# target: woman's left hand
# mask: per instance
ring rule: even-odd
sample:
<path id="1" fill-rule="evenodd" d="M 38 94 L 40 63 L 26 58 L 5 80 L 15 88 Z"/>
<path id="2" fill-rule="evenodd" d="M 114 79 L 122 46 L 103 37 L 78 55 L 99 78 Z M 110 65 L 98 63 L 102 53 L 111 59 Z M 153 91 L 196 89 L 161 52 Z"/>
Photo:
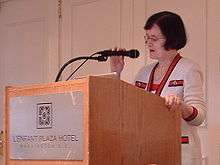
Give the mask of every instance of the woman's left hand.
<path id="1" fill-rule="evenodd" d="M 185 104 L 179 97 L 173 94 L 169 95 L 168 95 L 164 97 L 165 101 L 165 105 L 170 109 L 168 110 L 177 110 L 177 109 L 181 111 L 182 117 L 184 119 L 188 118 L 193 112 L 193 107 Z"/>
<path id="2" fill-rule="evenodd" d="M 182 105 L 182 101 L 181 100 L 178 96 L 171 94 L 172 95 L 168 95 L 164 97 L 165 101 L 165 105 L 170 109 L 172 110 L 173 109 L 180 108 L 178 107 Z"/>

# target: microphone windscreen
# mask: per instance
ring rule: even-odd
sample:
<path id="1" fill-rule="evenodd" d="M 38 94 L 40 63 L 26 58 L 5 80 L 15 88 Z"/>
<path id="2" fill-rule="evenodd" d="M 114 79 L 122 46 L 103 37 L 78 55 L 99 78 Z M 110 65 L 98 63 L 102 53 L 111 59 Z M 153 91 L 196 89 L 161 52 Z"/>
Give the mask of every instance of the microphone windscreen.
<path id="1" fill-rule="evenodd" d="M 138 50 L 136 49 L 131 49 L 129 52 L 129 57 L 132 58 L 138 58 L 140 54 Z"/>

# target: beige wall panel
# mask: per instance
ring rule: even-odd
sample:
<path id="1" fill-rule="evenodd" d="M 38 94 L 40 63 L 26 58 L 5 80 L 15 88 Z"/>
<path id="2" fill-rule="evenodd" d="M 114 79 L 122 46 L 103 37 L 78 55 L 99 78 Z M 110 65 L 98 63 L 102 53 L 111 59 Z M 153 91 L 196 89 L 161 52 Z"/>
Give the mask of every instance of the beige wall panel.
<path id="1" fill-rule="evenodd" d="M 145 56 L 143 55 L 144 49 L 143 30 L 143 26 L 145 18 L 144 14 L 145 9 L 143 0 L 139 1 L 127 0 L 80 0 L 76 1 L 70 0 L 65 0 L 63 3 L 62 22 L 61 45 L 61 64 L 63 64 L 71 58 L 85 55 L 89 55 L 97 51 L 105 49 L 114 48 L 115 46 L 128 49 L 138 49 L 141 53 L 141 57 L 135 60 L 127 58 L 125 60 L 127 64 L 122 74 L 122 79 L 129 82 L 132 82 L 135 74 L 141 65 L 143 65 L 145 61 Z M 95 74 L 106 73 L 110 71 L 108 62 L 100 63 L 89 61 L 76 73 L 74 77 L 90 74 Z M 76 62 L 68 69 L 66 69 L 66 74 L 64 73 L 65 77 L 78 66 L 80 62 Z"/>
<path id="2" fill-rule="evenodd" d="M 56 50 L 57 48 L 56 41 L 54 37 L 51 36 L 56 35 L 57 31 L 52 29 L 51 27 L 56 28 L 57 24 L 53 22 L 55 19 L 48 21 L 50 16 L 56 17 L 57 13 L 57 5 L 56 1 L 52 0 L 37 0 L 12 0 L 10 1 L 1 1 L 0 21 L 0 30 L 1 60 L 1 64 L 0 68 L 1 72 L 1 77 L 0 81 L 1 89 L 1 95 L 0 100 L 1 110 L 2 112 L 2 97 L 3 89 L 5 85 L 29 84 L 50 81 L 54 75 L 54 71 L 51 71 L 51 69 L 55 70 L 54 68 L 58 67 L 57 62 L 59 60 L 55 60 L 58 56 L 57 52 L 49 51 L 49 49 Z M 52 57 L 52 55 L 54 60 L 49 61 Z M 49 42 L 50 38 L 54 41 Z M 0 123 L 0 130 L 2 126 Z"/>
<path id="3" fill-rule="evenodd" d="M 138 49 L 140 53 L 140 54 L 139 58 L 135 59 L 125 58 L 125 62 L 126 64 L 124 69 L 122 73 L 122 79 L 133 84 L 134 78 L 139 69 L 145 64 L 146 60 L 144 38 L 144 29 L 143 29 L 145 21 L 145 1 L 143 0 L 133 1 L 135 0 L 124 0 L 122 4 L 122 8 L 121 10 L 122 14 L 122 18 L 121 25 L 122 26 L 121 31 L 122 36 L 121 39 L 121 47 L 128 49 Z"/>
<path id="4" fill-rule="evenodd" d="M 63 1 L 62 29 L 61 48 L 61 62 L 62 64 L 71 58 L 88 55 L 87 56 L 98 51 L 107 49 L 112 48 L 120 43 L 120 23 L 121 15 L 120 11 L 121 1 L 115 0 L 98 0 L 94 1 L 83 0 L 79 1 L 73 0 Z M 95 61 L 89 61 L 72 77 L 95 74 L 105 73 L 109 72 L 109 68 L 108 63 L 104 62 L 103 63 Z M 79 61 L 71 65 L 71 72 L 83 61 Z"/>
<path id="5" fill-rule="evenodd" d="M 208 99 L 209 105 L 208 125 L 209 147 L 209 165 L 219 165 L 220 163 L 220 121 L 219 119 L 220 113 L 219 109 L 220 105 L 219 93 L 220 89 L 220 49 L 219 45 L 220 37 L 219 33 L 220 25 L 220 14 L 219 16 L 220 10 L 219 12 L 220 1 L 218 0 L 209 0 L 207 1 L 208 13 L 208 18 L 207 16 L 208 24 L 208 33 L 207 37 L 208 55 L 207 59 L 208 65 L 208 89 L 209 101 Z"/>

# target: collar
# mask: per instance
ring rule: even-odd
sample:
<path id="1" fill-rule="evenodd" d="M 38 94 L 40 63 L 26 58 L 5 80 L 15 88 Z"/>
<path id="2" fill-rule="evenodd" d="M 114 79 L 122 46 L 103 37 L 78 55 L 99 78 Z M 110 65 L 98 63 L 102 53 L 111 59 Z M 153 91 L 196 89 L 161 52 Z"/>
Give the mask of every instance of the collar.
<path id="1" fill-rule="evenodd" d="M 183 56 L 180 56 L 179 52 L 174 58 L 170 65 L 169 66 L 169 67 L 163 78 L 160 83 L 155 93 L 155 94 L 160 96 L 163 89 L 169 77 L 174 69 L 178 62 L 182 57 Z M 155 71 L 159 64 L 159 61 L 154 67 L 151 72 L 148 83 L 147 90 L 149 93 L 152 89 L 152 87 L 154 79 L 154 75 Z"/>

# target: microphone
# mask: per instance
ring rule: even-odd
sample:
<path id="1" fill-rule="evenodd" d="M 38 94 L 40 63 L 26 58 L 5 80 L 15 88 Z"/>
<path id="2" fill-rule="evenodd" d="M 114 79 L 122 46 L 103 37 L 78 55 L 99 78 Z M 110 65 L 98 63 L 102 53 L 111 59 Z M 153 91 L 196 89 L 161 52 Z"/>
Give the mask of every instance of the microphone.
<path id="1" fill-rule="evenodd" d="M 118 51 L 106 50 L 95 53 L 97 54 L 101 54 L 99 55 L 107 57 L 114 56 L 126 56 L 131 58 L 135 58 L 139 57 L 139 53 L 140 54 L 138 50 L 136 49 L 130 49 L 132 50 L 124 51 L 120 50 Z"/>

